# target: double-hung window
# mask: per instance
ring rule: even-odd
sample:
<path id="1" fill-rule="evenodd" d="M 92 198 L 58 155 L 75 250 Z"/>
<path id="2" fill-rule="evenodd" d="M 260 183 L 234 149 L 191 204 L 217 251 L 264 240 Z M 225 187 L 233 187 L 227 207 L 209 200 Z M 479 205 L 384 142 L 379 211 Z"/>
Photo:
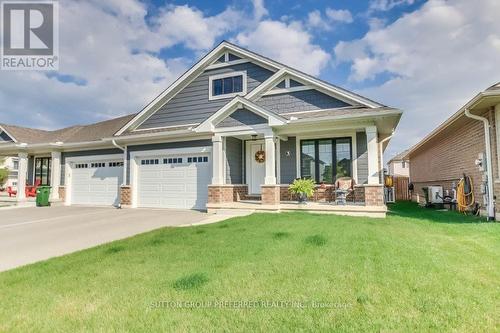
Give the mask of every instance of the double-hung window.
<path id="1" fill-rule="evenodd" d="M 338 178 L 345 177 L 352 177 L 352 147 L 351 138 L 335 138 L 333 139 L 325 139 L 301 140 L 301 156 L 300 160 L 301 172 L 301 177 L 312 179 L 317 183 L 333 184 Z"/>
<path id="2" fill-rule="evenodd" d="M 239 95 L 245 95 L 247 90 L 246 79 L 246 71 L 240 72 L 233 72 L 224 74 L 209 76 L 209 100 L 219 99 L 224 98 L 230 98 Z"/>

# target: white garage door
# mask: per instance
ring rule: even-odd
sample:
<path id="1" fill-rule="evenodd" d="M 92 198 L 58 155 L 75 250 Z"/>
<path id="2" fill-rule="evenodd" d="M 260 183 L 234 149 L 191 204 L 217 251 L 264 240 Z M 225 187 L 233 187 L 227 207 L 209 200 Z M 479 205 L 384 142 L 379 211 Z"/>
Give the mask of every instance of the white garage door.
<path id="1" fill-rule="evenodd" d="M 120 201 L 119 196 L 119 188 L 123 181 L 123 160 L 109 160 L 105 161 L 94 161 L 76 162 L 71 164 L 72 170 L 71 201 L 72 204 L 94 205 L 118 205 Z"/>
<path id="2" fill-rule="evenodd" d="M 208 186 L 211 175 L 211 166 L 209 154 L 179 154 L 175 155 L 157 156 L 137 159 L 138 171 L 138 207 L 167 208 L 196 209 L 205 209 L 208 198 Z"/>

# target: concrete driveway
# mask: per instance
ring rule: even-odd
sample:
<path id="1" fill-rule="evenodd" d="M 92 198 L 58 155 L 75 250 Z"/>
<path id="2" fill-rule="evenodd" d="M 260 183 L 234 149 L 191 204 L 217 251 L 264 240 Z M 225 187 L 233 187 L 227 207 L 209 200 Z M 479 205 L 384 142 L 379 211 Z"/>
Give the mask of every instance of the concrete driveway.
<path id="1" fill-rule="evenodd" d="M 5 209 L 0 210 L 0 271 L 6 270 L 23 265 L 84 249 L 115 240 L 124 238 L 155 229 L 168 226 L 179 226 L 199 223 L 207 219 L 208 215 L 197 211 L 181 210 L 124 209 L 85 207 L 68 207 L 60 206 L 47 208 L 27 208 Z"/>

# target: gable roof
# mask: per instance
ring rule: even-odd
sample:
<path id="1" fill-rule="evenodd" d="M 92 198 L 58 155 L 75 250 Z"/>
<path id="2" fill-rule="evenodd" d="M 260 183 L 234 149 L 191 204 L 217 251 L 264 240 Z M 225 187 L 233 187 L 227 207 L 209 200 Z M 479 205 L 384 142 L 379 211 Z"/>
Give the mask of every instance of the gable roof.
<path id="1" fill-rule="evenodd" d="M 97 141 L 106 137 L 110 137 L 127 122 L 135 116 L 134 114 L 117 118 L 88 125 L 67 127 L 59 130 L 51 131 L 36 129 L 4 124 L 0 124 L 0 128 L 3 128 L 15 142 L 31 144 L 38 143 L 50 143 L 61 142 L 68 143 Z"/>
<path id="2" fill-rule="evenodd" d="M 406 157 L 411 159 L 411 155 L 417 151 L 421 147 L 430 141 L 451 126 L 458 120 L 466 116 L 464 111 L 468 110 L 472 113 L 477 112 L 476 110 L 482 110 L 491 107 L 500 103 L 500 82 L 491 86 L 483 91 L 478 93 L 461 108 L 442 123 L 416 144 L 409 149 Z"/>
<path id="3" fill-rule="evenodd" d="M 188 84 L 204 71 L 212 66 L 218 66 L 221 64 L 213 64 L 226 52 L 230 52 L 241 58 L 235 61 L 241 61 L 247 59 L 269 69 L 276 71 L 276 73 L 246 96 L 247 100 L 253 100 L 265 91 L 270 89 L 286 76 L 289 76 L 300 81 L 304 81 L 324 92 L 327 92 L 333 96 L 354 105 L 360 105 L 371 108 L 385 107 L 383 105 L 359 95 L 319 79 L 263 56 L 228 42 L 223 41 L 201 59 L 152 101 L 147 105 L 141 111 L 116 133 L 117 137 L 128 130 L 133 129 L 153 114 L 164 105 Z"/>
<path id="4" fill-rule="evenodd" d="M 221 122 L 227 117 L 235 111 L 243 107 L 248 110 L 264 118 L 268 121 L 269 125 L 274 126 L 282 125 L 286 123 L 286 119 L 276 114 L 257 105 L 245 98 L 240 96 L 236 96 L 232 100 L 203 122 L 194 129 L 197 132 L 206 132 L 213 131 L 216 125 Z"/>

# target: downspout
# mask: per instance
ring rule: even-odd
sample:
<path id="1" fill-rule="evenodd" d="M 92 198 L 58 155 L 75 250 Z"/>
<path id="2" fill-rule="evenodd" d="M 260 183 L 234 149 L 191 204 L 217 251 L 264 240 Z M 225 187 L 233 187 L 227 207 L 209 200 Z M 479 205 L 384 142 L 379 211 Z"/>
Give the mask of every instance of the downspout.
<path id="1" fill-rule="evenodd" d="M 391 139 L 394 134 L 394 130 L 389 136 L 383 139 L 379 142 L 379 146 L 380 162 L 380 166 L 379 164 L 380 170 L 380 180 L 381 184 L 384 184 L 384 176 L 383 171 L 384 167 L 383 148 L 383 143 Z"/>
<path id="2" fill-rule="evenodd" d="M 123 161 L 124 159 L 123 176 L 123 181 L 122 185 L 127 185 L 127 148 L 126 146 L 124 147 L 119 146 L 113 138 L 111 141 L 113 145 L 124 152 L 124 156 Z"/>
<path id="3" fill-rule="evenodd" d="M 487 178 L 488 198 L 488 220 L 493 221 L 495 218 L 494 200 L 493 181 L 493 170 L 491 154 L 490 126 L 489 120 L 487 118 L 472 114 L 471 114 L 469 109 L 465 107 L 465 115 L 470 118 L 483 122 L 484 128 L 485 141 L 486 157 Z"/>

